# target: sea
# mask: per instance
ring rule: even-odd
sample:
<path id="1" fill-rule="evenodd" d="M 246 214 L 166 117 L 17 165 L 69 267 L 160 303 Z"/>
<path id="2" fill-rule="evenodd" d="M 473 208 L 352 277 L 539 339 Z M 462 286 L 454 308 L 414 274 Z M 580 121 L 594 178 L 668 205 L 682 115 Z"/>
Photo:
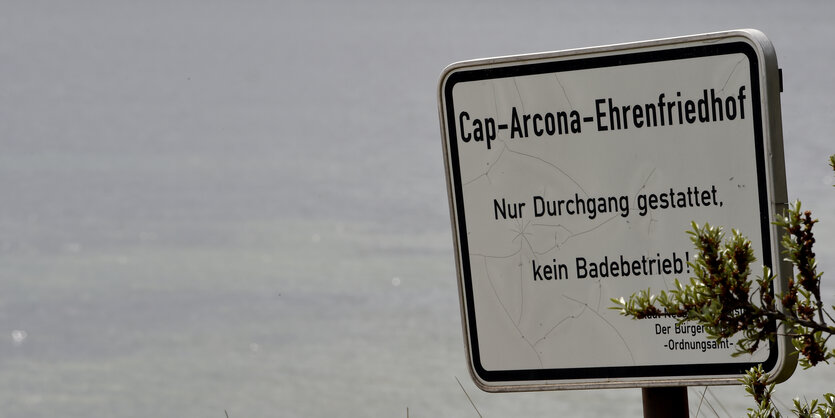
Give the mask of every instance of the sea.
<path id="1" fill-rule="evenodd" d="M 3 0 L 0 15 L 0 417 L 426 417 L 643 416 L 640 388 L 494 394 L 478 390 L 469 374 L 463 335 L 438 112 L 437 82 L 445 66 L 460 60 L 587 47 L 742 28 L 760 29 L 773 43 L 783 75 L 782 118 L 788 193 L 816 215 L 817 256 L 828 304 L 835 302 L 835 178 L 826 161 L 835 151 L 835 4 L 827 1 L 647 1 L 639 2 L 324 0 L 25 1 Z M 739 386 L 688 387 L 691 417 L 740 417 L 754 403 Z M 812 399 L 835 390 L 835 365 L 799 370 L 775 392 L 778 406 L 789 413 L 793 398 Z"/>

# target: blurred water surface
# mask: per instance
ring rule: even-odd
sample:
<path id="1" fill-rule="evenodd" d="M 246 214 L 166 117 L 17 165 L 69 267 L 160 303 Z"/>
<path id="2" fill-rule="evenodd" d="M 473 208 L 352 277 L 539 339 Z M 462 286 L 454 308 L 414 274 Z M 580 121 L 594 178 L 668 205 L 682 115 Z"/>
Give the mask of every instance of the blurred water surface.
<path id="1" fill-rule="evenodd" d="M 748 27 L 761 29 L 774 43 L 785 81 L 782 105 L 789 197 L 800 199 L 823 219 L 817 228 L 821 269 L 834 273 L 835 197 L 826 158 L 833 150 L 835 68 L 835 6 L 828 2 L 646 2 L 632 6 L 613 1 L 572 3 L 537 1 L 514 2 L 296 1 L 56 2 L 5 1 L 0 18 L 0 402 L 5 417 L 158 416 L 244 417 L 265 416 L 406 416 L 477 416 L 456 377 L 484 416 L 642 416 L 639 389 L 487 395 L 474 387 L 466 370 L 436 106 L 436 86 L 441 70 L 451 62 L 480 57 L 555 50 Z M 739 387 L 690 388 L 691 415 L 742 416 L 750 401 Z M 781 402 L 834 390 L 835 370 L 800 371 L 777 391 Z M 824 288 L 831 302 L 835 285 Z"/>

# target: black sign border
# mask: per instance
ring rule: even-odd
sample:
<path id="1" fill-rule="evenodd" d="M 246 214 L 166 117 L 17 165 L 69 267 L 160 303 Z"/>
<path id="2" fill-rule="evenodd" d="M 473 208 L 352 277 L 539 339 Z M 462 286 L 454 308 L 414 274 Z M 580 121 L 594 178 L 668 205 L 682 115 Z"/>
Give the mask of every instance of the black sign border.
<path id="1" fill-rule="evenodd" d="M 483 80 L 659 62 L 742 53 L 748 58 L 751 84 L 751 95 L 753 112 L 754 144 L 756 156 L 762 243 L 762 263 L 770 268 L 774 266 L 771 243 L 768 180 L 765 164 L 761 90 L 760 59 L 753 45 L 740 41 L 730 42 L 600 56 L 529 63 L 496 67 L 454 71 L 447 78 L 443 91 L 447 121 L 455 121 L 455 108 L 452 94 L 454 86 L 458 83 Z M 468 325 L 472 367 L 480 379 L 491 383 L 590 379 L 657 378 L 718 376 L 728 377 L 743 374 L 752 367 L 762 364 L 765 370 L 771 370 L 779 360 L 778 343 L 771 340 L 769 356 L 764 362 L 736 363 L 718 363 L 675 365 L 659 365 L 510 370 L 487 370 L 481 365 L 472 286 L 472 274 L 470 262 L 456 129 L 455 123 L 447 123 L 449 159 L 456 205 L 455 214 L 458 226 L 458 241 L 463 279 L 463 288 Z M 772 322 L 768 327 L 776 331 L 776 322 Z"/>

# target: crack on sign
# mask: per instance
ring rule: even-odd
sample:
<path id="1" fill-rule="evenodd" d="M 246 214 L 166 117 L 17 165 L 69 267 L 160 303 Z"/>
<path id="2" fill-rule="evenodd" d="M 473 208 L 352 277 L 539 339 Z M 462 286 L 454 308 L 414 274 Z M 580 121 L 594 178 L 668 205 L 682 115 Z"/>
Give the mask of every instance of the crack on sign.
<path id="1" fill-rule="evenodd" d="M 646 187 L 650 180 L 654 175 L 658 167 L 654 167 L 643 181 L 637 192 L 633 196 L 632 201 L 637 201 L 637 197 L 641 192 L 646 190 Z M 647 225 L 647 236 L 650 236 L 652 233 L 651 229 L 652 229 L 653 224 L 659 222 L 655 217 L 654 213 L 648 211 L 649 217 L 649 221 Z M 630 210 L 635 209 L 630 207 Z"/>
<path id="2" fill-rule="evenodd" d="M 586 234 L 592 232 L 597 229 L 603 226 L 611 221 L 615 219 L 619 216 L 615 214 L 610 217 L 604 221 L 598 224 L 591 228 L 582 231 L 577 233 L 573 233 L 569 230 L 560 224 L 556 225 L 542 224 L 537 223 L 533 226 L 552 227 L 560 227 L 571 233 L 566 239 L 559 243 L 556 242 L 556 232 L 555 235 L 555 245 L 543 251 L 539 252 L 532 249 L 532 252 L 537 255 L 543 255 L 555 249 L 557 249 L 562 245 L 572 239 Z"/>
<path id="3" fill-rule="evenodd" d="M 569 236 L 561 242 L 559 242 L 558 233 L 556 230 L 553 234 L 554 238 L 554 245 L 547 250 L 540 252 L 534 252 L 538 255 L 542 255 L 555 249 L 559 249 L 561 245 L 566 243 L 569 240 L 575 235 L 570 229 L 561 224 L 555 224 L 557 225 L 535 223 L 533 226 L 548 228 L 560 228 L 567 232 Z"/>
<path id="4" fill-rule="evenodd" d="M 489 267 L 487 263 L 487 257 L 484 257 L 483 259 L 485 271 L 489 282 L 495 296 L 497 300 L 507 316 L 512 322 L 519 333 L 524 336 L 520 329 L 518 327 L 519 323 L 513 320 L 512 316 L 503 302 L 501 297 L 499 297 L 498 292 L 495 287 L 492 277 L 491 278 Z"/>
<path id="5" fill-rule="evenodd" d="M 520 249 L 518 249 L 512 253 L 505 255 L 492 255 L 474 252 L 470 252 L 470 255 L 476 257 L 481 257 L 493 259 L 507 259 L 519 254 L 521 252 L 522 248 L 521 243 L 519 248 Z"/>
<path id="6" fill-rule="evenodd" d="M 726 87 L 733 75 L 736 71 L 739 66 L 745 61 L 744 57 L 737 62 L 731 70 L 729 75 L 725 82 L 720 90 L 721 93 L 724 93 Z"/>
<path id="7" fill-rule="evenodd" d="M 528 245 L 532 250 L 532 246 L 531 244 L 527 237 L 532 234 L 526 231 L 527 227 L 532 223 L 526 222 L 523 226 L 519 220 L 516 220 L 517 226 L 521 226 L 521 228 L 517 228 L 512 231 L 517 232 L 517 233 L 511 241 L 516 241 L 516 239 L 521 237 Z"/>
<path id="8" fill-rule="evenodd" d="M 517 220 L 513 230 L 516 234 L 512 241 L 519 239 L 518 248 L 511 253 L 503 255 L 494 255 L 475 253 L 469 253 L 474 257 L 482 257 L 484 270 L 493 295 L 517 333 L 531 349 L 536 356 L 541 368 L 545 366 L 541 354 L 536 346 L 548 338 L 555 330 L 568 321 L 579 318 L 587 311 L 591 312 L 610 328 L 614 330 L 618 337 L 623 343 L 634 365 L 635 362 L 634 356 L 627 342 L 617 329 L 599 312 L 602 299 L 602 282 L 597 279 L 597 299 L 594 306 L 563 294 L 563 297 L 577 304 L 582 307 L 581 312 L 568 315 L 557 322 L 540 338 L 533 343 L 521 327 L 525 315 L 524 278 L 522 256 L 522 252 L 526 246 L 530 252 L 536 256 L 541 256 L 562 244 L 557 244 L 553 247 L 545 251 L 536 251 L 533 245 L 528 239 L 529 234 L 528 227 L 534 226 L 559 227 L 571 232 L 562 225 L 553 225 L 526 223 Z M 514 317 L 497 288 L 487 259 L 503 260 L 519 256 L 519 259 L 516 264 L 519 269 L 517 280 L 519 281 L 519 295 L 520 299 L 518 317 Z M 617 218 L 617 214 L 587 230 L 572 234 L 563 243 L 587 233 L 591 232 Z"/>
<path id="9" fill-rule="evenodd" d="M 564 86 L 561 82 L 557 73 L 553 73 L 554 76 L 563 93 L 564 97 L 568 103 L 570 108 L 574 110 L 574 107 L 568 95 Z"/>
<path id="10" fill-rule="evenodd" d="M 492 185 L 492 181 L 490 178 L 490 174 L 493 168 L 505 155 L 506 151 L 522 157 L 530 158 L 545 164 L 558 172 L 569 180 L 576 186 L 577 186 L 584 196 L 588 198 L 588 194 L 582 186 L 570 175 L 556 165 L 539 157 L 515 150 L 503 139 L 498 136 L 494 139 L 501 142 L 501 148 L 496 158 L 491 161 L 486 163 L 488 167 L 483 173 L 469 180 L 461 182 L 463 186 L 469 185 L 484 177 L 487 179 L 488 183 Z M 523 113 L 526 113 L 526 108 L 525 101 L 521 94 L 516 76 L 512 80 L 514 85 L 514 89 L 518 98 Z M 496 89 L 496 83 L 492 83 L 491 87 L 493 95 L 493 108 L 495 116 L 499 114 L 498 108 L 499 98 Z M 566 100 L 573 109 L 571 102 L 565 89 L 556 74 L 554 74 Z"/>
<path id="11" fill-rule="evenodd" d="M 492 181 L 490 178 L 490 173 L 495 166 L 497 162 L 501 159 L 504 153 L 507 148 L 506 144 L 502 140 L 502 146 L 498 156 L 491 162 L 487 162 L 488 168 L 484 173 L 477 176 L 472 179 L 462 183 L 462 186 L 466 186 L 471 184 L 483 177 L 487 179 L 488 183 L 492 185 Z M 496 140 L 501 140 L 497 138 Z"/>
<path id="12" fill-rule="evenodd" d="M 534 252 L 533 247 L 528 238 L 526 230 L 530 222 L 528 222 L 523 225 L 517 219 L 517 226 L 521 226 L 515 230 L 519 233 L 511 240 L 515 242 L 516 238 L 522 237 L 521 238 L 532 252 Z M 521 271 L 522 264 L 521 255 L 518 265 L 520 269 L 519 283 L 520 287 L 520 311 L 518 320 L 517 324 L 521 323 L 524 312 L 524 282 Z M 520 243 L 520 253 L 522 248 L 521 247 L 521 240 Z"/>
<path id="13" fill-rule="evenodd" d="M 525 103 L 519 90 L 519 88 L 516 77 L 514 77 L 513 80 L 514 85 L 517 96 L 519 99 L 521 108 L 523 113 L 526 113 Z M 495 93 L 495 88 L 494 91 Z"/>
<path id="14" fill-rule="evenodd" d="M 549 166 L 571 181 L 582 193 L 586 198 L 589 195 L 576 179 L 553 163 L 536 156 L 515 150 L 503 139 L 497 136 L 495 140 L 501 142 L 501 148 L 497 156 L 491 161 L 486 163 L 488 167 L 486 171 L 479 175 L 469 180 L 462 182 L 462 185 L 466 186 L 472 184 L 484 176 L 491 185 L 490 174 L 493 168 L 505 155 L 505 151 L 515 154 L 519 156 L 533 159 Z M 514 76 L 513 80 L 514 88 L 520 104 L 523 113 L 526 113 L 526 106 L 518 85 L 517 79 Z M 495 82 L 491 86 L 493 96 L 494 114 L 499 115 L 498 106 L 499 101 Z M 556 74 L 554 74 L 566 100 L 571 108 L 574 108 L 564 87 Z"/>
<path id="15" fill-rule="evenodd" d="M 518 327 L 521 322 L 521 318 L 523 311 L 523 304 L 520 304 L 520 315 L 519 322 L 515 322 L 495 287 L 492 277 L 491 277 L 489 268 L 487 264 L 487 257 L 483 257 L 485 271 L 488 281 L 495 296 L 505 313 L 505 314 L 511 322 L 519 335 L 531 349 L 536 356 L 540 365 L 540 368 L 544 366 L 541 355 L 537 351 L 534 345 L 528 339 L 524 332 Z M 522 282 L 521 277 L 520 278 L 520 282 Z M 521 274 L 521 268 L 520 270 L 520 276 Z"/>
<path id="16" fill-rule="evenodd" d="M 523 224 L 516 219 L 516 227 L 513 231 L 517 233 L 511 242 L 516 240 L 517 238 L 521 238 L 518 249 L 510 254 L 502 256 L 489 255 L 485 254 L 470 253 L 471 256 L 476 256 L 483 257 L 485 270 L 496 298 L 504 310 L 508 317 L 514 324 L 518 331 L 524 336 L 518 326 L 522 321 L 525 312 L 524 285 L 524 280 L 522 270 L 522 264 L 521 253 L 525 243 L 532 253 L 534 253 L 533 246 L 526 236 L 530 234 L 526 230 L 530 222 Z M 518 318 L 514 320 L 510 314 L 502 298 L 497 291 L 490 275 L 487 263 L 487 259 L 509 259 L 518 255 L 520 257 L 516 267 L 519 267 L 519 288 L 520 306 Z"/>
<path id="17" fill-rule="evenodd" d="M 583 315 L 588 308 L 588 305 L 584 304 L 579 304 L 583 307 L 580 312 L 576 314 L 572 314 L 568 315 L 559 321 L 551 328 L 539 339 L 534 343 L 534 346 L 547 339 L 547 337 L 561 325 L 567 321 L 578 318 Z M 563 293 L 562 297 L 571 301 L 577 302 L 574 300 L 564 294 Z"/>
<path id="18" fill-rule="evenodd" d="M 637 197 L 639 193 L 645 190 L 647 185 L 649 181 L 654 175 L 655 171 L 656 172 L 657 168 L 653 168 L 651 171 L 643 181 L 637 192 L 633 195 L 633 200 Z"/>
<path id="19" fill-rule="evenodd" d="M 560 168 L 554 164 L 539 157 L 514 150 L 505 144 L 505 146 L 509 152 L 520 156 L 530 158 L 536 160 L 545 164 L 551 167 L 557 171 L 568 179 L 575 185 L 578 187 L 585 197 L 588 197 L 588 194 L 582 186 L 570 175 Z"/>
<path id="20" fill-rule="evenodd" d="M 562 295 L 567 299 L 579 304 L 581 304 L 585 306 L 610 328 L 611 328 L 622 342 L 630 357 L 633 363 L 636 364 L 634 356 L 628 344 L 623 336 L 613 324 L 606 319 L 603 315 L 598 312 L 599 308 L 595 309 L 590 308 L 587 303 L 581 301 L 573 298 L 569 296 Z"/>

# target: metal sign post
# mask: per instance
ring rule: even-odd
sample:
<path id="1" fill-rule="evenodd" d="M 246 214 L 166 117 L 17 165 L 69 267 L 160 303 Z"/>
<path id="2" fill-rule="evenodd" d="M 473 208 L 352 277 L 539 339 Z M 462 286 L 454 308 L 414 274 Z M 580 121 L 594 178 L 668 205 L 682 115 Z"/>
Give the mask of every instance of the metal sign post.
<path id="1" fill-rule="evenodd" d="M 453 64 L 443 72 L 438 89 L 439 107 L 456 256 L 463 329 L 471 374 L 477 385 L 485 391 L 505 391 L 734 384 L 752 366 L 761 365 L 779 380 L 793 371 L 785 339 L 778 339 L 750 355 L 732 357 L 736 340 L 716 341 L 708 339 L 702 327 L 666 316 L 631 321 L 610 308 L 612 299 L 647 289 L 669 289 L 674 279 L 689 279 L 694 252 L 685 232 L 692 221 L 738 229 L 752 240 L 756 257 L 786 280 L 778 249 L 778 230 L 770 223 L 787 203 L 780 118 L 778 66 L 772 46 L 762 33 L 752 29 L 550 53 L 484 59 Z"/>
<path id="2" fill-rule="evenodd" d="M 644 418 L 689 418 L 689 407 L 686 387 L 658 387 L 656 388 L 642 388 L 642 395 Z"/>

